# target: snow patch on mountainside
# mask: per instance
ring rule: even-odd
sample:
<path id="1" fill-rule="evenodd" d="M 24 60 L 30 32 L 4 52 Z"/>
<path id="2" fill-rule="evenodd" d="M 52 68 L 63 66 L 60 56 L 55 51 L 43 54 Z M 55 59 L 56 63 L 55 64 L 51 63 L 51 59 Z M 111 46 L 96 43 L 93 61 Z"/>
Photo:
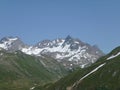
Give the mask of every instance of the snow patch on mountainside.
<path id="1" fill-rule="evenodd" d="M 35 88 L 35 87 L 31 87 L 30 90 L 36 89 Z"/>
<path id="2" fill-rule="evenodd" d="M 80 81 L 87 77 L 96 71 L 100 68 L 104 66 L 106 63 L 104 63 L 100 65 L 96 68 L 84 76 L 78 81 Z"/>
<path id="3" fill-rule="evenodd" d="M 27 48 L 22 48 L 22 50 L 21 51 L 29 55 L 35 55 L 40 56 L 40 52 L 44 49 L 36 48 L 38 47 L 34 48 L 31 46 Z"/>
<path id="4" fill-rule="evenodd" d="M 12 43 L 18 39 L 19 38 L 7 38 L 6 42 L 5 40 L 1 40 L 2 43 L 0 43 L 0 47 L 7 50 L 8 48 L 9 47 L 10 47 Z"/>
<path id="5" fill-rule="evenodd" d="M 5 44 L 0 44 L 0 47 L 4 49 L 8 49 L 7 48 Z"/>
<path id="6" fill-rule="evenodd" d="M 106 64 L 107 63 L 104 63 L 98 66 L 98 67 L 94 69 L 90 72 L 77 81 L 71 86 L 67 88 L 69 88 L 71 89 L 66 89 L 69 90 L 73 90 L 71 88 L 75 87 L 77 84 L 78 86 L 80 82 L 87 77 L 98 70 Z"/>
<path id="7" fill-rule="evenodd" d="M 114 58 L 120 55 L 120 52 L 119 52 L 115 55 L 113 55 L 107 58 L 107 60 L 113 59 Z"/>
<path id="8" fill-rule="evenodd" d="M 83 64 L 82 63 L 81 68 L 83 68 L 88 64 Z"/>

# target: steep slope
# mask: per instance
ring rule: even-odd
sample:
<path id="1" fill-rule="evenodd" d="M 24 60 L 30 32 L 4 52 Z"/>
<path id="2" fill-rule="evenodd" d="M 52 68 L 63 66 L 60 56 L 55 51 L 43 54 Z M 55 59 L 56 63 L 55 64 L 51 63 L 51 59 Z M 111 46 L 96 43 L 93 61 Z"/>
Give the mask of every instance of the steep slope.
<path id="1" fill-rule="evenodd" d="M 43 88 L 43 89 L 44 90 L 120 90 L 120 47 L 115 48 L 112 52 L 105 56 L 101 58 L 95 63 L 89 67 L 87 68 L 81 69 L 65 77 L 54 84 L 50 85 L 50 84 L 43 87 L 39 87 L 38 87 L 34 90 L 39 90 L 39 89 L 40 88 Z M 40 90 L 42 90 L 42 89 L 40 89 Z"/>
<path id="2" fill-rule="evenodd" d="M 59 79 L 68 73 L 67 72 L 67 71 L 62 65 L 52 58 L 48 57 L 36 57 L 30 56 L 25 54 L 20 51 L 19 51 L 12 53 L 9 52 L 5 50 L 1 49 L 0 50 L 0 90 L 29 90 L 31 87 L 39 85 L 42 85 L 46 83 L 53 82 Z"/>

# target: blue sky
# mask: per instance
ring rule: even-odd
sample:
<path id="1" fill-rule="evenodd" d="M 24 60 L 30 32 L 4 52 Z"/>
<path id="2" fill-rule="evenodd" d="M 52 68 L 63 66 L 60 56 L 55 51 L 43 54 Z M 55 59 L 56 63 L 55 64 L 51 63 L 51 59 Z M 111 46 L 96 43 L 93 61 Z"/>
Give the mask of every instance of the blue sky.
<path id="1" fill-rule="evenodd" d="M 119 41 L 120 31 L 120 0 L 0 0 L 0 38 L 7 36 L 17 36 L 21 38 L 25 43 L 30 44 L 34 44 L 44 39 L 51 39 L 51 40 L 56 38 L 61 37 L 65 38 L 67 35 L 71 35 L 72 37 L 79 38 L 79 39 L 92 45 L 97 44 L 101 50 L 102 49 L 106 54 L 114 48 L 120 45 L 120 39 Z"/>

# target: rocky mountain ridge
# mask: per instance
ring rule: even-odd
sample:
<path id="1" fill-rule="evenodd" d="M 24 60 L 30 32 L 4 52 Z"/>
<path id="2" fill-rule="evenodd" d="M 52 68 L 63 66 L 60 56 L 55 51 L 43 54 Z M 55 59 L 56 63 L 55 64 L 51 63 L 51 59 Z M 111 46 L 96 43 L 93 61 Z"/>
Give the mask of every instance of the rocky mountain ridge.
<path id="1" fill-rule="evenodd" d="M 6 50 L 11 51 L 15 51 L 19 50 L 25 53 L 25 54 L 37 56 L 41 56 L 39 57 L 46 55 L 55 59 L 60 62 L 62 62 L 64 66 L 69 67 L 73 67 L 77 65 L 81 67 L 82 68 L 83 68 L 95 62 L 96 62 L 96 60 L 100 57 L 104 55 L 104 54 L 98 47 L 89 45 L 89 44 L 83 42 L 78 39 L 72 38 L 72 37 L 68 35 L 65 39 L 46 40 L 44 40 L 40 42 L 35 45 L 31 46 L 25 44 L 19 39 L 21 38 L 15 37 L 6 37 L 0 40 L 0 47 Z"/>

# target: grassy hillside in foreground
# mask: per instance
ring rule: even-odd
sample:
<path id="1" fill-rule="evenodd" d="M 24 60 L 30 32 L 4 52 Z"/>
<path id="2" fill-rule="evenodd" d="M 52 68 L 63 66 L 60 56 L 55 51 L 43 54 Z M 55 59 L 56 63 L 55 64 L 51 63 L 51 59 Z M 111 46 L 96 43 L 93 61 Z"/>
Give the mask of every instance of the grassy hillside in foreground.
<path id="1" fill-rule="evenodd" d="M 120 47 L 115 48 L 112 52 L 105 56 L 101 58 L 95 63 L 91 66 L 87 68 L 81 69 L 72 73 L 69 75 L 63 78 L 57 82 L 53 84 L 48 84 L 42 87 L 38 87 L 34 90 L 120 90 L 120 55 L 116 55 L 120 52 Z M 107 59 L 112 56 L 116 56 L 115 55 L 117 56 L 108 60 Z M 97 68 L 101 65 L 104 64 L 105 65 L 101 66 L 98 70 Z M 93 73 L 89 74 L 91 72 Z M 93 72 L 91 71 L 95 71 Z M 89 76 L 86 76 L 87 75 Z M 83 78 L 84 77 L 86 78 Z"/>
<path id="2" fill-rule="evenodd" d="M 67 74 L 67 70 L 59 63 L 55 60 L 49 57 L 45 57 L 43 58 L 39 57 L 35 57 L 24 54 L 22 52 L 8 53 L 8 52 L 4 50 L 0 50 L 0 90 L 30 90 L 30 88 L 34 86 L 41 85 L 51 82 L 53 82 L 59 79 L 65 75 Z"/>

